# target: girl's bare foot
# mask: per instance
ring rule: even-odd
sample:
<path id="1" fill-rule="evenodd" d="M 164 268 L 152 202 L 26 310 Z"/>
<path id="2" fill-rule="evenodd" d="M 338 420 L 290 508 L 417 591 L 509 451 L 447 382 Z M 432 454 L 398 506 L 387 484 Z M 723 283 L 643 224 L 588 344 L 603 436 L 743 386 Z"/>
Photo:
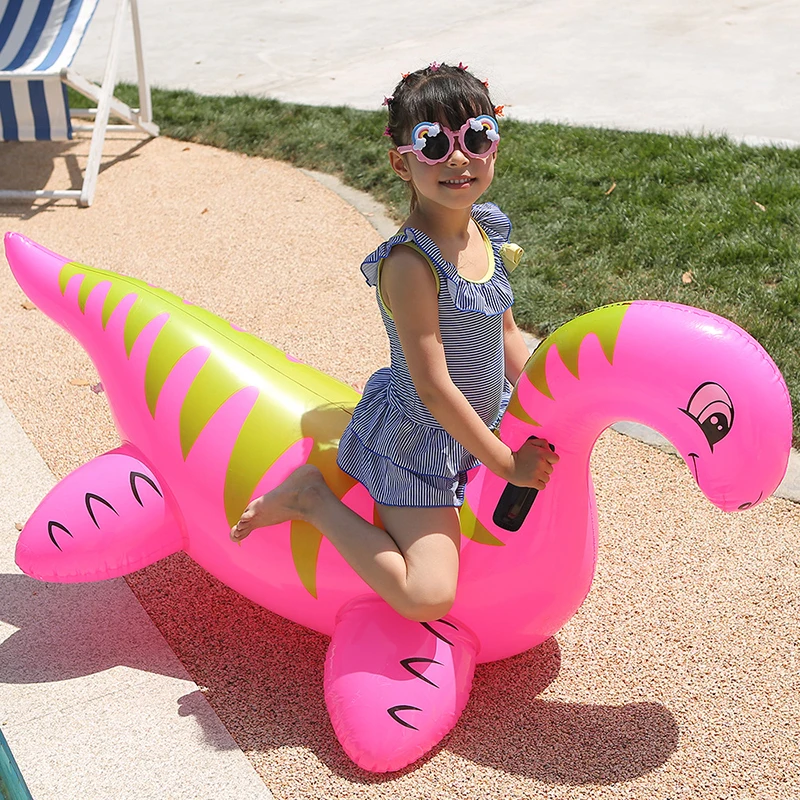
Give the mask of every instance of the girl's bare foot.
<path id="1" fill-rule="evenodd" d="M 242 514 L 238 522 L 230 531 L 230 538 L 236 542 L 242 542 L 254 529 L 278 524 L 292 519 L 306 519 L 306 515 L 319 501 L 321 492 L 327 489 L 324 479 L 316 466 L 304 465 L 293 472 L 286 480 L 271 491 L 251 502 Z"/>

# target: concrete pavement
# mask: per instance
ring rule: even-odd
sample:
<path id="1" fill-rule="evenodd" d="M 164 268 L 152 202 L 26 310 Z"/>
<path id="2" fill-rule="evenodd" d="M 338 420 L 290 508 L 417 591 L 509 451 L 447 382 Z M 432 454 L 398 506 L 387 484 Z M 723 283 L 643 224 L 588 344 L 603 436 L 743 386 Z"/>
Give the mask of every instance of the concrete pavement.
<path id="1" fill-rule="evenodd" d="M 34 800 L 107 800 L 114 798 L 193 800 L 237 797 L 246 800 L 271 800 L 272 796 L 123 579 L 80 585 L 38 583 L 21 574 L 12 561 L 18 529 L 57 481 L 4 402 L 0 398 L 0 436 L 5 456 L 0 459 L 0 666 L 0 724 Z"/>
<path id="2" fill-rule="evenodd" d="M 607 3 L 600 0 L 441 0 L 423 5 L 376 0 L 346 11 L 339 0 L 299 0 L 259 3 L 248 0 L 173 0 L 168 4 L 139 0 L 149 75 L 156 86 L 191 89 L 206 94 L 248 93 L 301 103 L 377 109 L 403 73 L 435 60 L 466 64 L 478 75 L 489 80 L 496 103 L 506 105 L 510 117 L 633 130 L 725 133 L 747 141 L 780 140 L 800 141 L 800 4 L 791 0 L 677 0 L 668 3 L 628 0 Z M 92 78 L 102 75 L 115 2 L 102 0 L 74 65 Z M 121 63 L 123 79 L 135 79 L 130 45 Z"/>

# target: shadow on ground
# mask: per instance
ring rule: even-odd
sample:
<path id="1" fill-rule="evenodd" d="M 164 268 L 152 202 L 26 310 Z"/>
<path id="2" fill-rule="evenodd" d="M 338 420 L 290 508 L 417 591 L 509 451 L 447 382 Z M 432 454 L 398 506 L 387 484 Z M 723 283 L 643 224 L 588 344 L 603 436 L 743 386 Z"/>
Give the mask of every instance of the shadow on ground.
<path id="1" fill-rule="evenodd" d="M 285 746 L 307 747 L 335 773 L 354 783 L 379 783 L 404 774 L 374 775 L 360 770 L 346 756 L 335 738 L 323 700 L 323 667 L 328 639 L 253 604 L 216 580 L 182 553 L 128 576 L 127 582 L 242 750 L 264 752 Z M 546 701 L 538 697 L 559 675 L 561 656 L 557 641 L 552 638 L 535 649 L 503 661 L 478 666 L 470 703 L 454 731 L 429 756 L 404 771 L 413 771 L 444 748 L 474 763 L 552 783 L 610 783 L 629 780 L 661 766 L 677 748 L 678 726 L 667 709 L 656 703 L 634 703 L 616 707 Z M 141 631 L 120 581 L 85 584 L 47 584 L 16 574 L 0 574 L 0 619 L 19 629 L 0 644 L 0 681 L 13 684 L 45 683 L 88 675 L 120 665 L 170 675 L 177 671 L 158 654 L 146 625 Z M 195 717 L 210 746 L 221 747 L 218 734 L 196 692 L 181 697 L 176 714 Z"/>
<path id="2" fill-rule="evenodd" d="M 443 749 L 474 763 L 552 784 L 603 784 L 628 781 L 663 765 L 678 746 L 678 725 L 669 711 L 658 703 L 631 703 L 617 707 L 543 700 L 539 696 L 558 678 L 562 655 L 555 638 L 513 658 L 478 666 L 469 705 L 452 733 L 425 758 L 400 772 L 377 776 L 359 769 L 345 755 L 334 734 L 324 703 L 323 668 L 329 638 L 274 615 L 223 585 L 182 553 L 128 576 L 127 583 L 200 689 L 181 697 L 174 713 L 194 717 L 210 747 L 227 747 L 200 697 L 202 693 L 241 749 L 264 754 L 283 747 L 306 747 L 336 775 L 355 784 L 383 783 L 418 769 Z M 0 681 L 11 684 L 33 684 L 67 680 L 122 666 L 174 677 L 185 677 L 161 643 L 121 580 L 82 584 L 40 583 L 20 574 L 0 574 L 0 619 L 18 629 L 0 644 Z"/>
<path id="3" fill-rule="evenodd" d="M 186 675 L 175 669 L 174 659 L 165 660 L 163 642 L 158 648 L 143 612 L 131 599 L 121 580 L 84 584 L 43 583 L 20 574 L 0 574 L 0 620 L 18 629 L 0 643 L 0 682 L 10 684 L 39 684 L 78 678 L 120 666 L 182 678 Z"/>
<path id="4" fill-rule="evenodd" d="M 0 150 L 0 190 L 34 191 L 43 189 L 54 190 L 80 190 L 83 184 L 83 171 L 86 165 L 89 141 L 88 135 L 65 142 L 5 142 Z M 117 134 L 106 140 L 99 170 L 100 175 L 117 164 L 137 157 L 141 148 L 151 140 Z M 16 200 L 8 198 L 0 198 L 0 217 L 25 220 L 61 204 L 75 204 L 75 199 L 46 200 Z"/>
<path id="5" fill-rule="evenodd" d="M 243 598 L 204 571 L 181 553 L 126 578 L 129 584 L 243 751 L 267 752 L 285 746 L 306 746 L 337 775 L 356 783 L 378 783 L 396 778 L 403 772 L 377 776 L 360 770 L 344 754 L 334 735 L 324 703 L 323 666 L 329 638 L 281 618 Z M 561 656 L 557 641 L 552 638 L 535 649 L 503 661 L 478 666 L 470 702 L 454 731 L 426 758 L 403 771 L 413 771 L 443 748 L 478 764 L 551 783 L 598 784 L 626 781 L 647 773 L 665 763 L 678 746 L 678 725 L 669 711 L 660 704 L 643 702 L 616 706 L 555 702 L 538 698 L 559 675 Z"/>

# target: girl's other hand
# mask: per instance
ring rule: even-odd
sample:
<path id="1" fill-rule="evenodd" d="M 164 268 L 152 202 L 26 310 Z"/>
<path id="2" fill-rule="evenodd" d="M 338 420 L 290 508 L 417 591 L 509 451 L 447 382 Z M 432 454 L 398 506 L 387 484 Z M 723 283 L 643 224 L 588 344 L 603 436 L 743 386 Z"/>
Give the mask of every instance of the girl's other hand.
<path id="1" fill-rule="evenodd" d="M 504 476 L 509 482 L 517 486 L 534 488 L 538 490 L 544 489 L 549 480 L 555 464 L 560 460 L 558 455 L 550 449 L 549 443 L 545 439 L 531 438 L 526 441 L 518 451 L 512 453 L 512 464 L 510 476 Z"/>

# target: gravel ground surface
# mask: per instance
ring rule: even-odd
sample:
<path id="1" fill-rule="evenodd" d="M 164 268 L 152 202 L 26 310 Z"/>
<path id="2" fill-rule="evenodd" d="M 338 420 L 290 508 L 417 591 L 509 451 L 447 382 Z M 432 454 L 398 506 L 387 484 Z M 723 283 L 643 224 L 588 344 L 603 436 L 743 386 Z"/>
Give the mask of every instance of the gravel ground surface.
<path id="1" fill-rule="evenodd" d="M 794 798 L 800 795 L 800 710 L 798 598 L 800 594 L 800 506 L 774 498 L 743 514 L 728 516 L 710 506 L 679 459 L 608 430 L 592 455 L 602 535 L 597 576 L 587 602 L 556 638 L 519 657 L 478 667 L 470 703 L 456 729 L 428 757 L 400 773 L 381 777 L 359 771 L 343 754 L 327 718 L 321 685 L 327 639 L 272 614 L 240 597 L 179 554 L 128 577 L 130 586 L 276 798 L 573 798 L 577 799 Z M 370 224 L 334 193 L 288 166 L 161 138 L 144 144 L 120 138 L 110 140 L 94 206 L 84 210 L 64 202 L 36 207 L 0 206 L 4 230 L 15 230 L 70 258 L 139 277 L 203 306 L 356 387 L 387 358 L 387 350 L 372 293 L 362 281 L 357 264 L 380 240 Z M 104 395 L 90 390 L 98 377 L 84 353 L 62 330 L 25 302 L 8 269 L 0 271 L 0 393 L 57 478 L 118 443 Z M 83 163 L 86 142 L 0 148 L 0 172 L 19 187 L 23 177 L 64 184 Z"/>

